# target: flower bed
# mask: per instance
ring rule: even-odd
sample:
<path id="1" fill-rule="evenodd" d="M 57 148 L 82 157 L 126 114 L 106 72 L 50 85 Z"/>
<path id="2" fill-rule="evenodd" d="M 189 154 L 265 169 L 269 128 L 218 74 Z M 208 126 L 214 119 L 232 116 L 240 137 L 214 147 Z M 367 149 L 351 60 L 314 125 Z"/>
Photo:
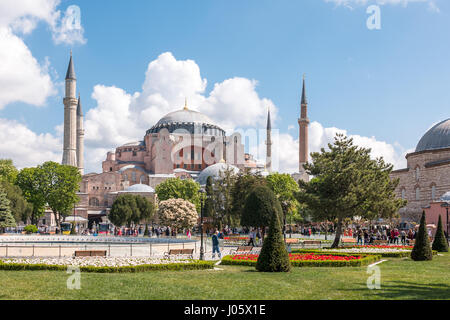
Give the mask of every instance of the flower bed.
<path id="1" fill-rule="evenodd" d="M 354 245 L 350 248 L 368 248 L 391 249 L 397 249 L 412 250 L 414 246 L 398 245 Z"/>
<path id="2" fill-rule="evenodd" d="M 112 257 L 102 258 L 104 257 L 84 257 L 82 258 L 12 258 L 0 260 L 0 270 L 67 270 L 67 266 L 79 267 L 81 272 L 132 272 L 164 270 L 190 270 L 213 269 L 214 265 L 214 261 L 179 260 L 140 258 Z"/>
<path id="3" fill-rule="evenodd" d="M 303 252 L 301 253 L 293 253 L 289 254 L 289 259 L 292 265 L 296 267 L 333 267 L 356 266 L 361 266 L 369 264 L 378 260 L 381 256 L 373 255 L 351 255 L 343 253 L 339 253 L 333 254 L 329 253 L 309 252 Z M 223 258 L 221 264 L 226 265 L 234 265 L 255 266 L 259 255 L 255 254 L 243 254 L 241 255 L 231 255 Z"/>
<path id="4" fill-rule="evenodd" d="M 342 248 L 330 249 L 332 248 L 318 249 L 309 249 L 311 250 L 305 249 L 293 250 L 292 253 L 304 253 L 311 252 L 309 253 L 336 254 L 340 253 L 349 254 L 356 254 L 375 255 L 379 255 L 382 257 L 395 257 L 393 258 L 409 257 L 411 253 L 411 249 L 382 248 L 368 247 L 370 248 L 358 247 L 350 248 L 340 247 Z M 433 254 L 437 254 L 434 251 Z"/>

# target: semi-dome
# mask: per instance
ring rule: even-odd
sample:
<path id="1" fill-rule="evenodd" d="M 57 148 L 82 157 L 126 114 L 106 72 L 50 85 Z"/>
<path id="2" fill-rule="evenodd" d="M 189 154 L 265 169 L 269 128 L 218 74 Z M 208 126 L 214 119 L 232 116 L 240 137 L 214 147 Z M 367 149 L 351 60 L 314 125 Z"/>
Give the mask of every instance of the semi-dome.
<path id="1" fill-rule="evenodd" d="M 206 185 L 207 180 L 210 175 L 213 179 L 217 179 L 220 178 L 220 172 L 224 173 L 228 170 L 232 170 L 234 174 L 238 174 L 239 170 L 236 166 L 231 165 L 224 162 L 220 162 L 213 165 L 209 166 L 202 171 L 201 172 L 197 178 L 197 182 L 201 185 Z"/>
<path id="2" fill-rule="evenodd" d="M 139 193 L 154 193 L 155 191 L 153 188 L 147 185 L 143 184 L 135 184 L 131 186 L 126 188 L 125 190 L 118 192 L 134 193 L 132 192 Z"/>
<path id="3" fill-rule="evenodd" d="M 441 201 L 450 203 L 450 191 L 446 192 L 441 198 Z"/>
<path id="4" fill-rule="evenodd" d="M 450 148 L 450 118 L 435 125 L 425 133 L 425 134 L 420 140 L 417 146 L 415 151 L 417 152 L 429 150 L 433 150 L 446 148 Z"/>
<path id="5" fill-rule="evenodd" d="M 147 132 L 147 134 L 152 133 L 156 133 L 165 127 L 171 134 L 177 130 L 186 130 L 192 134 L 201 134 L 217 136 L 224 136 L 225 134 L 224 130 L 219 127 L 207 116 L 199 112 L 188 109 L 186 106 L 184 109 L 175 111 L 169 113 L 163 117 L 151 128 Z"/>

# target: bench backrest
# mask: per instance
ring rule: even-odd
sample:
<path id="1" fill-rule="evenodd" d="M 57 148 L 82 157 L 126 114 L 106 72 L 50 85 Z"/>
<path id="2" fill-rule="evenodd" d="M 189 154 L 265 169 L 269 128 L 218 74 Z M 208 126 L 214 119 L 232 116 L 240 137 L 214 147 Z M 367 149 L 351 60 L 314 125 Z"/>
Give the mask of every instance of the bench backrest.
<path id="1" fill-rule="evenodd" d="M 307 244 L 321 244 L 321 241 L 319 240 L 306 240 L 302 243 Z"/>

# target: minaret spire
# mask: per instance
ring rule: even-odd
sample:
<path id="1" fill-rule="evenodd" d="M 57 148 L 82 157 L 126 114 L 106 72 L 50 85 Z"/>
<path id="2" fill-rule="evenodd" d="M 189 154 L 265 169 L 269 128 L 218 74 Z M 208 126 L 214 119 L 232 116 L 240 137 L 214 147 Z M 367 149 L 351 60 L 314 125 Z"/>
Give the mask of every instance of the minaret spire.
<path id="1" fill-rule="evenodd" d="M 309 177 L 304 168 L 303 165 L 308 162 L 308 134 L 309 120 L 307 114 L 307 107 L 308 105 L 306 97 L 305 75 L 303 75 L 302 87 L 301 104 L 300 118 L 298 119 L 299 129 L 299 167 L 300 179 L 305 181 L 309 181 Z"/>
<path id="2" fill-rule="evenodd" d="M 79 95 L 77 107 L 77 125 L 76 123 L 77 129 L 77 147 L 76 151 L 77 157 L 77 165 L 81 175 L 85 174 L 84 173 L 84 128 L 82 107 L 80 93 Z"/>
<path id="3" fill-rule="evenodd" d="M 270 112 L 270 108 L 268 108 L 267 122 L 266 133 L 266 169 L 269 173 L 270 172 L 272 171 L 271 154 L 271 147 L 272 143 L 271 136 L 271 123 Z"/>
<path id="4" fill-rule="evenodd" d="M 77 167 L 77 110 L 78 100 L 76 96 L 76 79 L 73 62 L 72 54 L 71 54 L 67 71 L 65 81 L 65 96 L 63 100 L 64 106 L 64 135 L 63 152 L 62 165 L 69 165 Z"/>

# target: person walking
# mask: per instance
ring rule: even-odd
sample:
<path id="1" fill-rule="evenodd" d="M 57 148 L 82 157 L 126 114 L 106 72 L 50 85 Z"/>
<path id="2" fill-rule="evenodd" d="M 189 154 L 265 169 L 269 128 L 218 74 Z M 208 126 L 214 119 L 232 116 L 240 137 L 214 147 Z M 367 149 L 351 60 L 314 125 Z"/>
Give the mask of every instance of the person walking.
<path id="1" fill-rule="evenodd" d="M 405 230 L 402 230 L 401 233 L 401 241 L 402 245 L 406 245 L 406 234 Z"/>
<path id="2" fill-rule="evenodd" d="M 254 228 L 250 229 L 249 236 L 249 241 L 247 245 L 250 246 L 251 243 L 253 245 L 251 246 L 256 246 L 254 241 L 255 235 L 254 229 L 252 229 Z"/>
<path id="3" fill-rule="evenodd" d="M 221 258 L 221 254 L 219 246 L 219 237 L 218 235 L 219 233 L 217 229 L 214 234 L 212 236 L 212 245 L 213 247 L 212 252 L 212 256 L 213 260 L 215 258 L 215 254 L 216 252 L 218 253 L 218 257 Z"/>

